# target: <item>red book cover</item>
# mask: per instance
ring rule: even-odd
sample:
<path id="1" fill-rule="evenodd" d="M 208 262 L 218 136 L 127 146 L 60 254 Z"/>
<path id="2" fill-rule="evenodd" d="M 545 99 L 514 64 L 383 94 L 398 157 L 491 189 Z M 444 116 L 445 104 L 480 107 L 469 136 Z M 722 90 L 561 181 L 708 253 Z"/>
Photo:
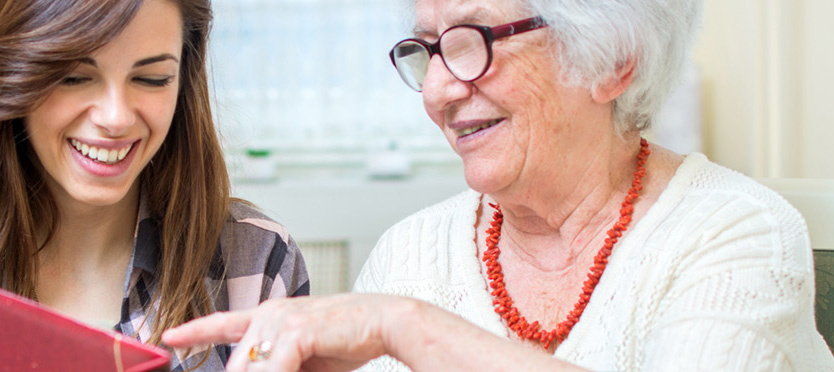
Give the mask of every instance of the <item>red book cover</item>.
<path id="1" fill-rule="evenodd" d="M 130 337 L 111 331 L 94 328 L 55 312 L 28 299 L 0 290 L 0 372 L 43 371 L 88 371 L 93 372 L 106 371 L 129 372 L 156 371 L 165 371 L 169 369 L 170 354 L 160 347 L 144 344 Z"/>

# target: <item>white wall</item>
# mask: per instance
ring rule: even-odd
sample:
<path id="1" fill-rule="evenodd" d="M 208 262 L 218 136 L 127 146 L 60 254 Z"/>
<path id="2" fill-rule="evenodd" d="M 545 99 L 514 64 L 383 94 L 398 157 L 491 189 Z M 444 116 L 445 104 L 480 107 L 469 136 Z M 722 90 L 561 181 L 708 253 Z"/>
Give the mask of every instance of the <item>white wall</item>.
<path id="1" fill-rule="evenodd" d="M 830 108 L 831 88 L 834 84 L 834 25 L 830 18 L 834 11 L 834 0 L 705 0 L 704 25 L 694 58 L 702 76 L 705 152 L 715 161 L 755 177 L 783 177 L 834 178 L 834 167 L 829 162 L 834 159 L 834 147 L 828 143 L 834 136 L 834 112 Z"/>
<path id="2" fill-rule="evenodd" d="M 802 36 L 800 40 L 804 40 L 800 65 L 803 84 L 800 92 L 802 101 L 799 107 L 801 121 L 804 127 L 800 151 L 804 174 L 800 176 L 834 178 L 834 144 L 834 108 L 832 104 L 834 97 L 834 20 L 834 0 L 805 0 L 803 10 Z"/>

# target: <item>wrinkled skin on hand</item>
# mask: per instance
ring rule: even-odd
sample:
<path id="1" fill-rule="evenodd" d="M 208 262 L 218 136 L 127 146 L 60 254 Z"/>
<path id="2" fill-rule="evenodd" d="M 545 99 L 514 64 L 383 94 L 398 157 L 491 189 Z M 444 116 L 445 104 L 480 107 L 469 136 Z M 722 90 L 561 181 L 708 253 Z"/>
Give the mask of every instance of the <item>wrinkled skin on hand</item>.
<path id="1" fill-rule="evenodd" d="M 386 353 L 382 323 L 386 320 L 386 314 L 396 310 L 412 300 L 383 295 L 344 294 L 332 296 L 270 299 L 254 309 L 235 312 L 219 312 L 192 321 L 167 331 L 163 335 L 163 343 L 176 348 L 184 348 L 215 343 L 237 343 L 227 365 L 227 371 L 235 372 L 250 371 L 349 371 L 359 367 L 368 361 Z M 249 349 L 264 341 L 272 342 L 273 348 L 268 359 L 253 362 L 249 360 Z"/>

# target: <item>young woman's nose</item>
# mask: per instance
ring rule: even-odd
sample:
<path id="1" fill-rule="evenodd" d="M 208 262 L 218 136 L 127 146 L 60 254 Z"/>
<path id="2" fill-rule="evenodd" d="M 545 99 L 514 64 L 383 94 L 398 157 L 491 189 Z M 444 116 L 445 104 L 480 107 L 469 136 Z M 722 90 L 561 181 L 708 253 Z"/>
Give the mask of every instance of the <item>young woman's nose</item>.
<path id="1" fill-rule="evenodd" d="M 91 119 L 94 125 L 98 127 L 107 135 L 113 137 L 117 137 L 125 134 L 130 127 L 136 122 L 137 116 L 135 108 L 132 104 L 128 93 L 123 88 L 115 86 L 108 86 L 102 89 L 95 101 L 92 110 Z"/>
<path id="2" fill-rule="evenodd" d="M 443 110 L 450 104 L 469 97 L 472 92 L 472 83 L 463 82 L 454 77 L 444 63 L 440 55 L 437 54 L 431 57 L 422 88 L 422 92 L 424 104 L 428 110 L 435 111 Z"/>

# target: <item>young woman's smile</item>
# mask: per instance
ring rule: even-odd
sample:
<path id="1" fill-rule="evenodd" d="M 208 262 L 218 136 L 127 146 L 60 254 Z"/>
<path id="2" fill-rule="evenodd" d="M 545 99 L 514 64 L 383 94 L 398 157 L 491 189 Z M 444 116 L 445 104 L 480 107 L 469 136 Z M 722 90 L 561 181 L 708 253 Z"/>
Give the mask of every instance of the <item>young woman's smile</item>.
<path id="1" fill-rule="evenodd" d="M 73 138 L 68 141 L 71 148 L 72 156 L 75 161 L 89 173 L 102 177 L 113 177 L 124 173 L 129 167 L 134 157 L 135 151 L 131 151 L 139 141 L 118 141 L 111 144 L 95 144 L 90 141 L 78 140 Z"/>

